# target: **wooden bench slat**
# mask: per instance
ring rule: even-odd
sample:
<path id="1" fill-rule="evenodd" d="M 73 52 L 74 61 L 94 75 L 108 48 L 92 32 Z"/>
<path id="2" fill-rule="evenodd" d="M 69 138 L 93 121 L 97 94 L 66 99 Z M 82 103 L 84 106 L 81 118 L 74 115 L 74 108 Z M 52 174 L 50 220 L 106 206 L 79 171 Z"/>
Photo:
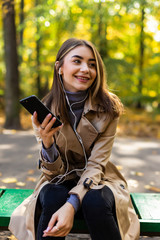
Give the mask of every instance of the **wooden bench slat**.
<path id="1" fill-rule="evenodd" d="M 132 193 L 131 196 L 132 202 L 136 212 L 139 217 L 140 223 L 141 234 L 144 235 L 144 232 L 147 236 L 147 234 L 151 236 L 152 235 L 160 236 L 160 194 L 153 193 Z"/>
<path id="2" fill-rule="evenodd" d="M 0 225 L 1 227 L 6 226 L 8 226 L 10 218 L 11 215 L 15 208 L 22 203 L 22 201 L 26 199 L 28 196 L 32 194 L 33 190 L 31 189 L 1 189 L 0 202 Z"/>
<path id="3" fill-rule="evenodd" d="M 155 194 L 149 193 L 131 193 L 131 199 L 136 212 L 139 217 L 140 225 L 141 235 L 154 236 L 160 236 L 160 195 L 159 193 Z M 33 189 L 0 189 L 0 229 L 2 230 L 7 229 L 10 219 L 10 217 L 15 208 L 25 200 L 33 191 Z M 76 233 L 88 233 L 88 230 L 86 225 L 85 220 L 77 218 L 79 219 L 75 219 L 73 227 L 71 231 L 71 232 Z"/>
<path id="4" fill-rule="evenodd" d="M 160 194 L 144 193 L 132 193 L 131 195 L 136 206 L 138 212 L 141 219 L 160 219 Z"/>

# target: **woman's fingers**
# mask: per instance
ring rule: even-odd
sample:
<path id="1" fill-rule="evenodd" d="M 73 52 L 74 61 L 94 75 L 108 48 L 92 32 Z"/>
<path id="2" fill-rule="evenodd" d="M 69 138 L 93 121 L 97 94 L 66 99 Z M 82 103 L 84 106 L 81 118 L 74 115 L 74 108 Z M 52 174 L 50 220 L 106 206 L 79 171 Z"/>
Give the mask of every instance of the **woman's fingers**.
<path id="1" fill-rule="evenodd" d="M 53 116 L 49 113 L 45 118 L 41 124 L 40 123 L 38 120 L 38 117 L 37 112 L 34 112 L 33 117 L 33 122 L 38 128 L 39 126 L 41 133 L 43 129 L 44 130 L 46 131 L 44 132 L 49 132 L 50 130 L 54 130 L 52 131 L 54 135 L 54 132 L 58 131 L 62 126 L 62 125 L 58 127 L 54 128 L 51 127 L 54 125 L 54 124 L 56 120 L 56 118 L 55 117 L 51 117 Z"/>
<path id="2" fill-rule="evenodd" d="M 70 231 L 73 225 L 74 215 L 74 210 L 73 206 L 69 203 L 65 203 L 55 214 L 53 214 L 48 225 L 48 227 L 44 232 L 44 236 L 66 236 Z"/>
<path id="3" fill-rule="evenodd" d="M 37 118 L 37 114 L 36 110 L 33 114 L 33 115 L 32 119 L 34 124 L 35 124 L 38 128 L 40 124 Z"/>
<path id="4" fill-rule="evenodd" d="M 46 130 L 46 132 L 48 132 L 52 130 L 54 130 L 52 132 L 54 133 L 55 132 L 61 128 L 61 126 L 54 128 L 52 128 L 54 124 L 56 121 L 56 117 L 52 117 L 52 115 L 50 114 L 48 114 L 40 126 L 42 130 Z"/>
<path id="5" fill-rule="evenodd" d="M 53 214 L 48 224 L 48 226 L 51 230 L 53 228 L 55 224 L 58 220 L 58 216 L 55 212 L 55 214 Z"/>
<path id="6" fill-rule="evenodd" d="M 43 233 L 44 238 L 46 236 L 52 236 L 55 232 L 55 235 L 57 231 L 57 234 L 60 229 L 57 227 L 57 223 L 55 226 L 55 224 L 58 220 L 58 216 L 55 212 L 55 214 L 53 214 L 48 224 L 48 226 L 46 230 L 44 230 L 44 235 Z"/>
<path id="7" fill-rule="evenodd" d="M 38 120 L 38 115 L 36 111 L 33 113 L 33 122 L 37 127 L 41 127 L 39 126 L 43 127 L 40 129 L 45 129 L 45 128 L 50 120 L 52 116 L 51 114 L 48 114 L 45 118 L 41 124 L 40 123 Z"/>
<path id="8" fill-rule="evenodd" d="M 41 124 L 40 123 L 38 120 L 38 117 L 37 112 L 34 112 L 33 117 L 33 124 L 35 124 L 38 129 L 40 136 L 43 142 L 44 146 L 46 149 L 51 147 L 51 146 L 54 142 L 54 137 L 53 137 L 56 132 L 61 129 L 62 125 L 58 127 L 54 128 L 51 127 L 55 124 L 56 118 L 51 116 L 53 115 L 49 113 L 45 118 Z"/>
<path id="9" fill-rule="evenodd" d="M 52 117 L 53 116 L 49 113 L 45 118 L 40 126 L 42 127 L 42 130 L 44 130 L 48 124 L 50 120 Z"/>
<path id="10" fill-rule="evenodd" d="M 54 117 L 47 123 L 46 130 L 48 131 L 52 129 L 52 127 L 54 124 L 56 120 L 56 118 Z"/>
<path id="11" fill-rule="evenodd" d="M 68 230 L 61 228 L 61 229 L 56 226 L 58 225 L 55 225 L 51 230 L 48 226 L 47 228 L 44 232 L 43 237 L 50 236 L 57 236 L 61 237 L 66 236 L 69 234 L 70 230 L 69 228 Z"/>

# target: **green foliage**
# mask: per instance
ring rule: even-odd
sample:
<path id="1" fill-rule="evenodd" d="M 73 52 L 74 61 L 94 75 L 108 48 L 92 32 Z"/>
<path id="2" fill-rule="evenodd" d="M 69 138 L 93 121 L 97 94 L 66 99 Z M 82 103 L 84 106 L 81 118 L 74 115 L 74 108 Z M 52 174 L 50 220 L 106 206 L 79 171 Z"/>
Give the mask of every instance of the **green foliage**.
<path id="1" fill-rule="evenodd" d="M 149 105 L 154 110 L 160 102 L 160 83 L 159 79 L 160 69 L 160 32 L 158 28 L 159 23 L 160 7 L 159 1 L 143 0 L 133 0 L 129 1 L 125 0 L 118 1 L 112 0 L 48 0 L 25 1 L 24 12 L 24 21 L 20 24 L 19 16 L 20 12 L 20 0 L 15 0 L 17 34 L 17 41 L 20 60 L 19 68 L 21 80 L 20 85 L 22 98 L 30 94 L 37 94 L 37 79 L 40 78 L 40 86 L 42 90 L 42 95 L 51 85 L 53 73 L 53 68 L 56 54 L 63 41 L 70 37 L 76 37 L 91 40 L 97 47 L 104 61 L 107 71 L 109 89 L 117 94 L 127 106 L 136 106 L 139 100 L 146 109 Z M 4 57 L 4 51 L 2 47 L 0 50 L 0 95 L 4 95 L 4 80 L 5 76 Z M 142 22 L 141 14 L 144 8 L 144 30 L 143 35 L 144 53 L 142 70 L 140 70 L 140 38 Z M 0 19 L 0 45 L 3 46 L 3 34 L 2 19 Z M 23 29 L 23 42 L 20 44 L 20 33 Z M 140 93 L 140 89 L 140 79 L 142 79 L 142 89 Z"/>

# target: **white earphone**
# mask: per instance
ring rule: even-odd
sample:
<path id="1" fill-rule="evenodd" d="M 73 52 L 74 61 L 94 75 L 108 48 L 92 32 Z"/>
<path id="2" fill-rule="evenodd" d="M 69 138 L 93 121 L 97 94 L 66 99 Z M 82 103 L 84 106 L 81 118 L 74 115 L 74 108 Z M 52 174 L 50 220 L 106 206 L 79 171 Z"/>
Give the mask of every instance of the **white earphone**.
<path id="1" fill-rule="evenodd" d="M 60 76 L 62 73 L 61 68 L 60 66 L 58 73 Z"/>

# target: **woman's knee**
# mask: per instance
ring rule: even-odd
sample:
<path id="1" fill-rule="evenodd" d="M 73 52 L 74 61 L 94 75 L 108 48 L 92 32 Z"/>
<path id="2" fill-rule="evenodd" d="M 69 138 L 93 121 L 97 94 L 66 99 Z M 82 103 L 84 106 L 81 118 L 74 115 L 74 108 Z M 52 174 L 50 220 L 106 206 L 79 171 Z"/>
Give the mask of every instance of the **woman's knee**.
<path id="1" fill-rule="evenodd" d="M 47 184 L 41 190 L 39 194 L 39 201 L 43 209 L 45 208 L 46 209 L 58 208 L 64 204 L 65 203 L 68 196 L 68 189 L 61 185 Z"/>
<path id="2" fill-rule="evenodd" d="M 114 197 L 112 192 L 108 187 L 104 187 L 101 189 L 92 189 L 86 193 L 86 194 L 82 202 L 82 207 L 83 211 L 88 213 L 91 214 L 96 214 L 100 215 L 100 213 L 109 212 L 107 213 L 112 212 L 114 205 Z"/>
<path id="3" fill-rule="evenodd" d="M 100 210 L 100 209 L 104 207 L 102 207 L 103 203 L 103 200 L 101 199 L 101 195 L 99 190 L 95 190 L 91 189 L 93 190 L 88 191 L 84 197 L 82 203 L 82 209 L 85 215 L 91 215 L 92 217 L 92 214 L 96 215 L 96 211 L 98 215 Z"/>

